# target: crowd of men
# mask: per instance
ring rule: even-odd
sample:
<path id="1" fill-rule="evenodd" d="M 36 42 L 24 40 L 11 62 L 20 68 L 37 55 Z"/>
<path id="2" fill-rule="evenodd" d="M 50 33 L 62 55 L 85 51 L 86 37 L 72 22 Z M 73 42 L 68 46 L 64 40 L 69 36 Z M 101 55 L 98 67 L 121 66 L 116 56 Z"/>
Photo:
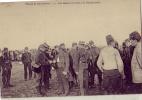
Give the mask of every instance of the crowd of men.
<path id="1" fill-rule="evenodd" d="M 129 86 L 133 85 L 137 93 L 142 93 L 142 53 L 141 46 L 142 42 L 141 35 L 135 31 L 130 34 L 128 39 L 126 39 L 122 45 L 122 48 L 120 49 L 118 44 L 111 35 L 107 35 L 106 38 L 107 46 L 103 47 L 104 48 L 99 48 L 95 46 L 93 41 L 89 41 L 89 43 L 85 43 L 84 41 L 79 41 L 79 43 L 72 43 L 72 47 L 69 49 L 66 48 L 64 43 L 57 45 L 51 50 L 49 45 L 45 43 L 41 44 L 38 48 L 34 61 L 32 59 L 32 55 L 29 51 L 28 47 L 26 47 L 22 55 L 21 59 L 24 66 L 24 77 L 25 81 L 31 80 L 33 71 L 38 75 L 38 84 L 37 89 L 41 95 L 45 95 L 47 90 L 51 89 L 50 84 L 50 79 L 52 75 L 51 69 L 55 69 L 57 77 L 58 85 L 58 94 L 68 95 L 72 87 L 79 87 L 80 91 L 80 95 L 85 95 L 88 89 L 96 87 L 96 86 L 106 94 L 118 94 L 122 93 L 123 89 L 124 80 L 126 81 L 125 85 Z M 12 64 L 9 53 L 8 48 L 4 48 L 4 50 L 0 52 L 0 64 L 2 71 L 2 76 L 3 88 L 7 88 L 13 86 L 10 83 Z M 29 79 L 28 75 L 29 73 Z"/>

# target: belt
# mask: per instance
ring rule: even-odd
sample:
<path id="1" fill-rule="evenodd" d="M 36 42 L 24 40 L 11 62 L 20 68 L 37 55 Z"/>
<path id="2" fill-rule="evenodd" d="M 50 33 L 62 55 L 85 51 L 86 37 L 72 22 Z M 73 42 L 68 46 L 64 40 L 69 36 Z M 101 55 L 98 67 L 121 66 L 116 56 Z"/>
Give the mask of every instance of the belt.
<path id="1" fill-rule="evenodd" d="M 119 70 L 117 69 L 108 69 L 110 70 L 102 69 L 105 71 L 115 70 Z"/>
<path id="2" fill-rule="evenodd" d="M 88 63 L 85 61 L 79 61 L 82 63 Z"/>

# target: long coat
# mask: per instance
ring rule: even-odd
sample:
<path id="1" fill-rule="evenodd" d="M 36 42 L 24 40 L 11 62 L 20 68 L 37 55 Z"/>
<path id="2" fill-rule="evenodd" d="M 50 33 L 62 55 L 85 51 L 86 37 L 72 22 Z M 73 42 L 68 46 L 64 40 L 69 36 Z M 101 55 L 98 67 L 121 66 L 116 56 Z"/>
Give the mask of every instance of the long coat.
<path id="1" fill-rule="evenodd" d="M 131 64 L 132 69 L 132 73 L 133 83 L 142 83 L 142 51 L 141 44 L 142 46 L 141 42 L 141 40 L 137 45 L 135 49 L 134 50 L 134 51 Z"/>

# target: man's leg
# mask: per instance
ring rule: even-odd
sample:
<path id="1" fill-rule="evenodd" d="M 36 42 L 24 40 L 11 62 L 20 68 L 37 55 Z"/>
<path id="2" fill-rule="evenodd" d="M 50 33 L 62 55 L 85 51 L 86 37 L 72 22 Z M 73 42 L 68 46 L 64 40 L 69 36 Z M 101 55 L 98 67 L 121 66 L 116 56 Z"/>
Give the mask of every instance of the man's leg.
<path id="1" fill-rule="evenodd" d="M 2 77 L 3 87 L 6 88 L 6 71 L 3 67 L 2 73 Z"/>
<path id="2" fill-rule="evenodd" d="M 110 84 L 111 84 L 108 76 L 104 73 L 103 74 L 103 80 L 102 81 L 103 89 L 105 93 L 105 94 L 109 94 L 109 92 Z"/>
<path id="3" fill-rule="evenodd" d="M 32 68 L 31 63 L 28 63 L 29 76 L 29 79 L 33 78 L 32 77 Z"/>
<path id="4" fill-rule="evenodd" d="M 88 80 L 89 75 L 88 77 L 89 72 L 88 74 L 88 69 L 84 69 L 83 72 L 83 81 L 84 89 L 83 87 L 84 91 L 84 95 L 86 95 L 88 90 L 88 86 L 89 88 L 88 83 L 89 78 Z"/>
<path id="5" fill-rule="evenodd" d="M 80 62 L 79 69 L 79 82 L 80 88 L 80 92 L 82 96 L 84 95 L 84 91 L 83 78 L 83 67 L 81 63 Z"/>
<path id="6" fill-rule="evenodd" d="M 61 77 L 62 75 L 63 88 L 65 92 L 64 93 L 64 94 L 66 97 L 69 93 L 69 84 L 67 76 L 66 76 L 62 74 Z"/>
<path id="7" fill-rule="evenodd" d="M 65 92 L 63 87 L 62 76 L 61 77 L 62 73 L 61 68 L 57 68 L 59 69 L 56 69 L 57 78 L 58 82 L 58 88 L 59 86 L 58 90 L 59 88 L 58 93 L 59 94 L 61 94 Z"/>
<path id="8" fill-rule="evenodd" d="M 7 75 L 8 74 L 7 78 L 7 82 L 8 86 L 12 87 L 11 86 L 13 85 L 10 84 L 11 74 L 11 67 L 10 69 L 9 67 L 8 71 Z"/>
<path id="9" fill-rule="evenodd" d="M 24 79 L 27 80 L 27 64 L 24 64 Z"/>

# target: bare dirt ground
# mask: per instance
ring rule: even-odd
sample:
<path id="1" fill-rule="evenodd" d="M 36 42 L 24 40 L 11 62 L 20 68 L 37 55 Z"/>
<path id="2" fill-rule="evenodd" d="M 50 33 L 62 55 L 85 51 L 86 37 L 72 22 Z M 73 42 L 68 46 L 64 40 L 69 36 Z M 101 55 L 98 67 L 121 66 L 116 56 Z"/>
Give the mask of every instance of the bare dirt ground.
<path id="1" fill-rule="evenodd" d="M 2 98 L 14 98 L 31 97 L 41 97 L 41 96 L 36 89 L 37 84 L 36 79 L 37 78 L 32 78 L 32 80 L 25 81 L 24 78 L 24 72 L 23 65 L 17 62 L 14 62 L 13 65 L 12 72 L 11 83 L 15 86 L 7 89 L 3 88 L 1 88 L 1 94 Z M 56 75 L 55 71 L 52 71 L 52 79 L 50 81 L 50 85 L 51 89 L 49 90 L 48 91 L 46 97 L 50 97 L 61 96 L 63 95 L 58 95 L 57 90 L 58 92 L 58 87 L 57 82 Z M 88 95 L 102 95 L 103 93 L 103 91 L 99 91 L 99 89 L 95 88 L 94 89 L 90 89 L 87 94 Z M 79 93 L 79 88 L 74 88 L 70 91 L 69 96 L 79 96 L 80 92 Z M 126 93 L 131 93 L 130 90 L 126 90 L 125 94 Z M 0 85 L 2 84 L 1 81 L 0 81 Z M 0 76 L 0 80 L 1 80 L 1 74 Z"/>
<path id="2" fill-rule="evenodd" d="M 24 78 L 24 73 L 23 64 L 17 63 L 19 62 L 14 62 L 13 64 L 12 73 L 11 80 L 11 84 L 15 86 L 7 89 L 3 88 L 1 88 L 1 94 L 2 98 L 13 98 L 17 97 L 15 98 L 22 97 L 41 97 L 41 96 L 36 89 L 37 84 L 38 84 L 36 80 L 37 80 L 36 78 L 32 78 L 32 80 L 25 81 Z M 61 96 L 63 95 L 58 95 L 57 93 L 58 89 L 56 75 L 55 71 L 52 71 L 52 79 L 50 81 L 50 85 L 51 89 L 48 91 L 46 96 L 49 97 L 49 96 L 51 97 L 55 96 L 53 97 L 57 96 Z M 78 88 L 76 89 L 74 88 L 70 91 L 69 96 L 78 96 L 79 94 L 80 93 Z"/>

